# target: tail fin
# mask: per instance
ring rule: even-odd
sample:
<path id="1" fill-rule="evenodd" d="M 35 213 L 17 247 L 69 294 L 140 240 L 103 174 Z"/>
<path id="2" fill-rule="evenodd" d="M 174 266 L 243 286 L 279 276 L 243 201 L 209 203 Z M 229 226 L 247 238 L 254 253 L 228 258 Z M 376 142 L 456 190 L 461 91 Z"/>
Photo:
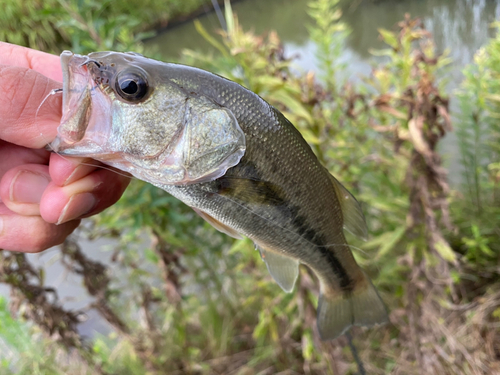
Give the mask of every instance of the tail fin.
<path id="1" fill-rule="evenodd" d="M 321 293 L 319 299 L 317 317 L 317 323 L 319 332 L 322 340 L 327 340 L 334 339 L 347 331 L 352 325 L 365 326 L 386 323 L 388 319 L 387 309 L 370 280 L 365 275 L 366 283 L 359 283 L 363 285 L 349 292 L 340 292 L 329 295 Z M 325 290 L 322 286 L 321 290 Z"/>

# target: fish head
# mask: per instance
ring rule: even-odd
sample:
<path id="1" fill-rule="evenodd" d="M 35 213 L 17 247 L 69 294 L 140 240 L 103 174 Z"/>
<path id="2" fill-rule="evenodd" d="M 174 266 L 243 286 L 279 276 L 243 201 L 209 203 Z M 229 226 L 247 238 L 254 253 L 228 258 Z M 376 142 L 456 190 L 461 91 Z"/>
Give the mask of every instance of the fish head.
<path id="1" fill-rule="evenodd" d="M 66 51 L 61 54 L 63 74 L 63 114 L 56 139 L 49 144 L 48 148 L 62 155 L 90 157 L 130 173 L 140 179 L 159 185 L 178 185 L 209 181 L 222 176 L 231 167 L 239 162 L 245 151 L 245 136 L 232 112 L 210 98 L 185 89 L 171 74 L 173 64 L 168 64 L 147 58 L 134 53 L 98 52 L 83 56 Z"/>

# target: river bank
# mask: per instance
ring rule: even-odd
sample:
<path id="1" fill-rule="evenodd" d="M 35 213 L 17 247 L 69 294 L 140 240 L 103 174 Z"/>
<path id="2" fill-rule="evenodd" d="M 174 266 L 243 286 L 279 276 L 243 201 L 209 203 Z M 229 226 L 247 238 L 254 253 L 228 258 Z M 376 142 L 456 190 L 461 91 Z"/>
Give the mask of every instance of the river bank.
<path id="1" fill-rule="evenodd" d="M 101 49 L 118 49 L 123 43 L 130 45 L 140 40 L 155 35 L 158 30 L 162 30 L 179 25 L 202 14 L 213 11 L 213 4 L 211 0 L 151 0 L 109 1 L 95 2 L 70 0 L 66 1 L 50 0 L 45 1 L 29 0 L 22 2 L 7 0 L 3 4 L 3 8 L 0 14 L 0 40 L 48 52 L 58 53 L 66 49 L 86 53 L 97 47 Z"/>

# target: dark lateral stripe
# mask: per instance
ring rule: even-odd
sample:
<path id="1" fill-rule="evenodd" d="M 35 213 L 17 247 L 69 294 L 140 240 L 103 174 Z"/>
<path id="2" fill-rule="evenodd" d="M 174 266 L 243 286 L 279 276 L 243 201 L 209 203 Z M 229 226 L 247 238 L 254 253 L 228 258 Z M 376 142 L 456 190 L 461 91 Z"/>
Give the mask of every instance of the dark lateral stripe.
<path id="1" fill-rule="evenodd" d="M 242 192 L 232 186 L 233 184 L 242 182 L 230 177 L 223 177 L 216 180 L 217 192 L 222 195 L 228 194 L 243 201 L 252 197 L 247 195 L 250 189 L 259 194 L 253 194 L 253 203 L 270 204 L 282 214 L 284 219 L 290 220 L 298 235 L 315 245 L 324 258 L 328 263 L 334 273 L 338 278 L 341 289 L 348 291 L 352 290 L 353 286 L 352 280 L 332 250 L 326 246 L 328 243 L 322 236 L 309 226 L 305 217 L 299 214 L 299 207 L 291 204 L 287 198 L 284 191 L 278 187 L 268 183 L 263 180 L 255 165 L 251 161 L 246 161 L 232 168 L 232 176 L 240 176 L 248 185 L 245 193 L 245 197 L 237 196 Z"/>
<path id="2" fill-rule="evenodd" d="M 346 271 L 332 251 L 325 247 L 318 247 L 318 249 L 325 257 L 332 268 L 334 272 L 339 278 L 339 283 L 342 290 L 346 291 L 350 291 L 353 289 L 353 285 L 352 280 L 349 276 Z"/>
<path id="3" fill-rule="evenodd" d="M 298 215 L 293 218 L 293 224 L 297 229 L 297 233 L 303 238 L 317 246 L 317 250 L 322 254 L 323 258 L 327 261 L 334 273 L 338 278 L 341 289 L 348 291 L 352 290 L 353 286 L 352 280 L 332 250 L 325 246 L 326 242 L 323 238 L 312 229 L 307 226 L 305 218 L 302 216 Z"/>

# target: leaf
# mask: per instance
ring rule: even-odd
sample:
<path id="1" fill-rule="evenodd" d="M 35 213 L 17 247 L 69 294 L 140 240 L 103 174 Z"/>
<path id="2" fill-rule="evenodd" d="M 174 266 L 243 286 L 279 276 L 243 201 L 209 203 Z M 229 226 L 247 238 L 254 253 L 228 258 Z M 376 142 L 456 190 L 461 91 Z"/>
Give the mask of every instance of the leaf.
<path id="1" fill-rule="evenodd" d="M 439 239 L 435 244 L 435 246 L 436 250 L 443 259 L 451 263 L 456 263 L 457 260 L 454 252 L 449 245 L 444 239 Z"/>
<path id="2" fill-rule="evenodd" d="M 385 43 L 396 49 L 398 48 L 398 41 L 396 35 L 392 32 L 388 30 L 381 28 L 379 28 L 378 31 L 381 35 Z"/>
<path id="3" fill-rule="evenodd" d="M 394 248 L 394 247 L 401 239 L 406 232 L 406 227 L 400 227 L 392 232 L 387 236 L 387 240 L 384 245 L 380 248 L 377 254 L 376 259 L 378 259 L 384 256 L 385 255 Z"/>
<path id="4" fill-rule="evenodd" d="M 496 255 L 495 254 L 486 244 L 482 244 L 479 246 L 481 250 L 484 254 L 492 257 Z"/>
<path id="5" fill-rule="evenodd" d="M 313 341 L 309 332 L 307 332 L 303 334 L 302 339 L 302 355 L 305 360 L 310 361 L 313 359 L 314 349 Z"/>
<path id="6" fill-rule="evenodd" d="M 234 16 L 232 10 L 231 4 L 229 0 L 225 0 L 224 2 L 225 12 L 225 16 L 227 28 L 227 31 L 228 35 L 233 35 L 234 33 L 235 28 L 234 23 Z"/>
<path id="7" fill-rule="evenodd" d="M 275 90 L 282 88 L 285 84 L 285 82 L 280 78 L 272 76 L 265 75 L 261 75 L 257 77 L 256 78 L 256 82 L 257 80 L 258 84 L 270 91 Z M 267 61 L 264 62 L 267 64 Z"/>
<path id="8" fill-rule="evenodd" d="M 308 129 L 300 129 L 300 131 L 306 142 L 310 144 L 317 145 L 321 143 L 319 139 L 316 135 L 312 134 L 314 133 Z"/>
<path id="9" fill-rule="evenodd" d="M 500 94 L 488 94 L 490 95 L 485 95 L 485 98 L 493 101 L 497 101 L 500 102 Z"/>
<path id="10" fill-rule="evenodd" d="M 144 254 L 146 259 L 150 262 L 154 264 L 156 264 L 159 262 L 159 258 L 155 251 L 149 248 L 146 248 Z"/>
<path id="11" fill-rule="evenodd" d="M 295 115 L 304 119 L 310 124 L 313 124 L 313 119 L 311 115 L 303 105 L 298 100 L 294 98 L 283 90 L 279 90 L 271 94 L 272 99 L 278 101 L 288 107 L 292 113 L 296 114 Z"/>
<path id="12" fill-rule="evenodd" d="M 242 239 L 244 240 L 234 241 L 231 247 L 228 252 L 228 254 L 233 254 L 241 252 L 250 250 L 250 249 L 254 248 L 253 242 L 249 239 L 247 238 Z"/>
<path id="13" fill-rule="evenodd" d="M 259 314 L 259 322 L 255 328 L 254 327 L 253 335 L 252 335 L 254 339 L 257 339 L 265 336 L 267 332 L 268 326 L 268 321 L 267 312 L 266 310 L 262 310 Z"/>
<path id="14" fill-rule="evenodd" d="M 195 28 L 200 35 L 209 43 L 221 52 L 221 53 L 224 57 L 229 58 L 229 53 L 224 46 L 213 37 L 208 32 L 203 26 L 200 21 L 196 19 L 194 22 Z"/>
<path id="15" fill-rule="evenodd" d="M 500 308 L 497 308 L 493 311 L 492 316 L 498 319 L 500 319 Z"/>

